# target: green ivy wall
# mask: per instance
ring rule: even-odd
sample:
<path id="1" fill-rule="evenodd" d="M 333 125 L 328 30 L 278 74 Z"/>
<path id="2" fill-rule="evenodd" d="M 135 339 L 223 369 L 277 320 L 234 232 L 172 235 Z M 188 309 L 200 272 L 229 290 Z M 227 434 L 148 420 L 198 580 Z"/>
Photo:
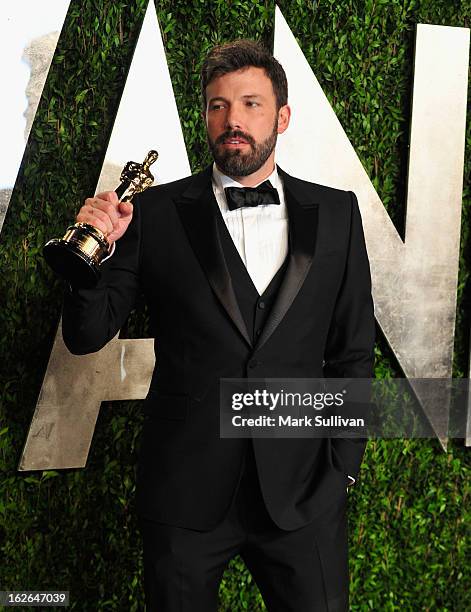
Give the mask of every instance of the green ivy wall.
<path id="1" fill-rule="evenodd" d="M 22 473 L 16 470 L 59 321 L 62 287 L 46 267 L 40 253 L 46 239 L 61 235 L 84 199 L 94 190 L 147 0 L 72 0 L 37 115 L 0 239 L 0 473 L 0 589 L 69 589 L 72 611 L 143 610 L 142 565 L 134 502 L 135 468 L 142 418 L 139 402 L 103 403 L 86 469 Z M 471 450 L 454 441 L 446 455 L 435 440 L 391 441 L 369 442 L 359 485 L 349 494 L 351 594 L 351 610 L 400 610 L 471 611 L 470 498 Z M 281 1 L 279 5 L 398 230 L 403 236 L 415 27 L 417 23 L 470 27 L 471 0 L 319 0 Z M 209 161 L 199 109 L 198 73 L 203 55 L 212 45 L 238 37 L 252 37 L 272 44 L 275 5 L 272 0 L 190 0 L 180 2 L 156 1 L 157 10 L 192 170 L 197 171 Z M 470 207 L 469 179 L 471 134 L 467 123 L 462 233 L 454 362 L 454 377 L 467 376 L 471 292 Z M 220 610 L 264 610 L 262 599 L 240 559 L 232 561 L 220 587 Z M 401 372 L 384 339 L 378 331 L 376 370 L 377 377 L 401 376 Z M 146 314 L 143 308 L 131 317 L 123 333 L 132 338 L 146 335 Z"/>

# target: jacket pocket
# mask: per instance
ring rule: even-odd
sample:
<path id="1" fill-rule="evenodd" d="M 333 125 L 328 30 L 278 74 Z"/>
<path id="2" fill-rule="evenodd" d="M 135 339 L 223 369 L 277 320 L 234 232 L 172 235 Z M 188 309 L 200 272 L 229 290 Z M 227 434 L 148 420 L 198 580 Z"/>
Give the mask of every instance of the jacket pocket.
<path id="1" fill-rule="evenodd" d="M 189 403 L 190 399 L 188 395 L 184 394 L 169 394 L 154 390 L 150 390 L 146 398 L 144 405 L 144 414 L 151 418 L 174 421 L 181 421 L 186 420 L 189 410 Z"/>

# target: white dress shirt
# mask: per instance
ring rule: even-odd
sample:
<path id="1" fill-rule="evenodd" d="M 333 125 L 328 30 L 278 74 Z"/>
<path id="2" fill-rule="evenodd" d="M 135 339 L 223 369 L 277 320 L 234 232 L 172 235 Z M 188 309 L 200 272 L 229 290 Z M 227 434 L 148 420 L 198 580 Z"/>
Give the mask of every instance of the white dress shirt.
<path id="1" fill-rule="evenodd" d="M 278 173 L 276 166 L 271 175 L 259 183 L 269 180 L 272 186 L 277 190 L 281 205 L 260 205 L 256 207 L 244 207 L 232 211 L 228 209 L 224 188 L 229 187 L 236 187 L 240 188 L 244 186 L 220 172 L 214 163 L 213 168 L 213 188 L 216 199 L 225 223 L 242 260 L 259 294 L 263 293 L 276 273 L 283 263 L 288 253 L 288 218 L 282 181 Z"/>

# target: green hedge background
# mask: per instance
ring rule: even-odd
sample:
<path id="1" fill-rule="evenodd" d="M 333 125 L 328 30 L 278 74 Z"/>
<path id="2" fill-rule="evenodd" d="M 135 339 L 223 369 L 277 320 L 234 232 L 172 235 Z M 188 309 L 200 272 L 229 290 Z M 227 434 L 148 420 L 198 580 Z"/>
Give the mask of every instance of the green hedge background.
<path id="1" fill-rule="evenodd" d="M 40 254 L 46 239 L 61 235 L 85 198 L 94 190 L 147 0 L 72 0 L 0 239 L 0 374 L 0 589 L 68 589 L 71 593 L 71 610 L 143 610 L 142 559 L 134 505 L 135 465 L 141 425 L 141 405 L 137 402 L 103 403 L 86 469 L 22 473 L 16 471 L 60 317 L 62 287 L 47 268 Z M 351 596 L 351 610 L 471 610 L 470 501 L 471 450 L 455 442 L 445 454 L 436 441 L 369 441 L 359 484 L 349 495 Z M 471 0 L 342 0 L 282 0 L 279 5 L 399 231 L 403 236 L 415 27 L 418 22 L 470 28 Z M 199 109 L 198 72 L 203 55 L 213 44 L 239 37 L 259 38 L 272 45 L 275 6 L 273 0 L 189 0 L 178 2 L 156 0 L 157 9 L 192 170 L 197 171 L 209 161 Z M 467 377 L 471 292 L 470 205 L 470 124 L 468 120 L 458 303 L 453 376 Z M 262 598 L 240 559 L 235 559 L 226 571 L 220 590 L 220 610 L 264 610 Z M 378 329 L 375 372 L 378 377 L 401 376 L 400 369 Z M 145 310 L 133 315 L 122 334 L 142 338 L 146 333 Z"/>

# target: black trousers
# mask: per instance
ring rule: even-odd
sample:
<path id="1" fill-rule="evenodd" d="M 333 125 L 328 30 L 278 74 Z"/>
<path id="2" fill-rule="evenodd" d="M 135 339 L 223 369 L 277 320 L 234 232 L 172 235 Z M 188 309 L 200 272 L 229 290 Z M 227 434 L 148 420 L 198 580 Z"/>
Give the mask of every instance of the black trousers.
<path id="1" fill-rule="evenodd" d="M 345 612 L 348 608 L 348 567 L 346 501 L 332 508 L 327 515 L 300 529 L 293 531 L 284 531 L 277 527 L 268 514 L 261 493 L 252 447 L 249 443 L 239 487 L 230 509 L 223 521 L 214 530 L 203 532 L 159 523 L 140 517 L 139 522 L 143 541 L 146 612 L 216 612 L 218 605 L 218 589 L 223 572 L 230 559 L 240 554 L 258 586 L 269 612 Z"/>

